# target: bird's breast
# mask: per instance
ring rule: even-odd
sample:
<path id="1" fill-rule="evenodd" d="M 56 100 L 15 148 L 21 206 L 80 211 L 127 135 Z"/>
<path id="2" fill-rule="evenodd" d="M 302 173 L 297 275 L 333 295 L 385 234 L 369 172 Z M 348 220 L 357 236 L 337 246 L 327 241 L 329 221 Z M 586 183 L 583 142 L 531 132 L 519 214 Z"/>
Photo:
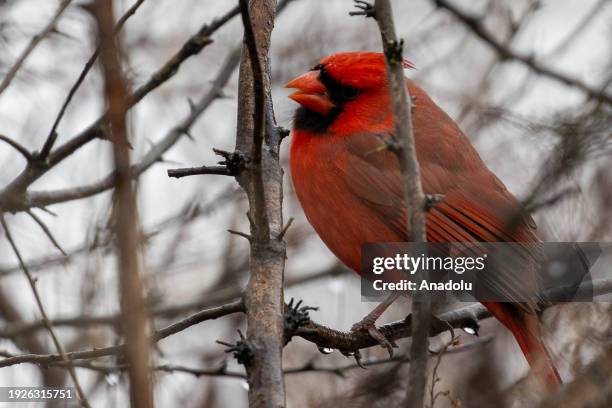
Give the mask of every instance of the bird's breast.
<path id="1" fill-rule="evenodd" d="M 327 247 L 345 264 L 358 273 L 360 272 L 361 256 L 361 244 L 371 242 L 395 242 L 404 240 L 381 220 L 374 210 L 355 198 L 346 181 L 346 164 L 350 154 L 346 144 L 347 138 L 331 135 L 312 135 L 294 129 L 290 155 L 291 175 L 295 191 L 305 214 L 308 220 Z"/>

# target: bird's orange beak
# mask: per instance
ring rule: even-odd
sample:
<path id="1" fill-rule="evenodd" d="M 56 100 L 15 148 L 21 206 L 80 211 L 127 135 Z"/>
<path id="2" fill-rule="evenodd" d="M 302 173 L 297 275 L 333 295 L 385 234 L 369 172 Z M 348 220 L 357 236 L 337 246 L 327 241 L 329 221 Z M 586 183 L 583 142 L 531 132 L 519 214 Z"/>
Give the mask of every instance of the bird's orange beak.
<path id="1" fill-rule="evenodd" d="M 288 97 L 306 108 L 322 115 L 326 115 L 336 106 L 330 99 L 325 86 L 319 79 L 319 71 L 309 71 L 286 84 L 286 88 L 293 88 L 298 90 L 290 95 Z"/>

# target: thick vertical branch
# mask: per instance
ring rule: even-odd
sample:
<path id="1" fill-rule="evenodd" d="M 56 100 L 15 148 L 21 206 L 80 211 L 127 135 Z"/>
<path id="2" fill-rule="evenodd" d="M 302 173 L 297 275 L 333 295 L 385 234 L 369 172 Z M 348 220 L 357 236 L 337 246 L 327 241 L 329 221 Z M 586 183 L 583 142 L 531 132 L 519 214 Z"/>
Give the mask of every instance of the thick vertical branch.
<path id="1" fill-rule="evenodd" d="M 252 0 L 249 7 L 246 0 L 240 1 L 245 31 L 239 81 L 239 97 L 238 124 L 236 151 L 248 154 L 250 161 L 248 166 L 237 178 L 247 195 L 249 202 L 249 219 L 251 223 L 250 254 L 250 277 L 244 296 L 248 327 L 247 332 L 247 341 L 255 357 L 246 365 L 249 386 L 249 403 L 251 407 L 281 407 L 285 405 L 284 382 L 282 370 L 283 324 L 282 314 L 284 305 L 282 288 L 285 254 L 285 245 L 280 236 L 282 228 L 282 171 L 278 159 L 278 151 L 281 137 L 275 123 L 271 100 L 268 53 L 276 6 L 276 0 Z"/>
<path id="2" fill-rule="evenodd" d="M 108 122 L 110 126 L 115 168 L 115 190 L 113 206 L 113 226 L 117 244 L 121 305 L 122 309 L 121 320 L 123 333 L 126 341 L 126 355 L 130 384 L 130 397 L 132 406 L 146 408 L 153 407 L 150 361 L 150 340 L 148 334 L 148 319 L 141 278 L 139 261 L 140 247 L 138 236 L 138 217 L 134 190 L 132 184 L 129 147 L 127 135 L 126 113 L 129 108 L 129 91 L 121 70 L 119 41 L 114 35 L 114 19 L 111 1 L 99 0 L 94 4 L 94 14 L 98 25 L 101 47 L 100 60 L 103 73 Z"/>
<path id="3" fill-rule="evenodd" d="M 393 147 L 398 158 L 402 176 L 405 202 L 407 206 L 407 228 L 411 242 L 422 243 L 426 242 L 425 219 L 425 198 L 421 184 L 419 166 L 417 159 L 411 114 L 411 101 L 408 94 L 405 77 L 403 71 L 402 42 L 397 40 L 394 25 L 390 0 L 376 0 L 375 7 L 375 15 L 381 34 L 387 65 L 388 78 L 395 121 L 395 131 L 396 139 Z M 412 300 L 413 338 L 410 352 L 411 362 L 409 374 L 409 385 L 407 399 L 407 407 L 423 407 L 425 391 L 429 324 L 430 314 L 430 300 L 427 292 L 416 292 Z M 427 273 L 424 269 L 418 272 L 420 279 L 427 279 Z"/>

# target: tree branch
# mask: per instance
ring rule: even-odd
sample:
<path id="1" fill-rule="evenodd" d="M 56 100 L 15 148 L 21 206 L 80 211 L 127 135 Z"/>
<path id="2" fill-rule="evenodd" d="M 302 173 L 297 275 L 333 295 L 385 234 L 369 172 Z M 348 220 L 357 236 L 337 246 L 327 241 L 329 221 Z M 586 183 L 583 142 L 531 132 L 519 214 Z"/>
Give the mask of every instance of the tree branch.
<path id="1" fill-rule="evenodd" d="M 123 76 L 121 60 L 122 51 L 119 39 L 115 37 L 114 26 L 113 1 L 97 0 L 93 5 L 93 12 L 97 25 L 100 42 L 100 64 L 102 69 L 108 122 L 112 131 L 111 137 L 115 171 L 113 206 L 112 212 L 113 222 L 113 232 L 116 237 L 121 311 L 121 331 L 126 341 L 126 359 L 128 364 L 130 399 L 132 407 L 152 408 L 154 404 L 150 357 L 149 318 L 144 296 L 144 288 L 141 278 L 138 221 L 135 192 L 132 185 L 132 177 L 126 115 L 129 95 L 128 86 Z"/>
<path id="2" fill-rule="evenodd" d="M 186 135 L 197 120 L 219 96 L 222 90 L 226 85 L 238 65 L 239 57 L 237 51 L 232 51 L 221 68 L 211 87 L 193 107 L 185 118 L 173 128 L 159 141 L 152 146 L 139 163 L 131 166 L 131 178 L 137 178 L 161 159 L 162 155 L 175 145 L 182 136 Z M 115 175 L 113 171 L 105 177 L 91 184 L 83 186 L 51 191 L 35 191 L 26 194 L 22 204 L 24 208 L 44 206 L 90 197 L 110 189 L 114 186 Z"/>
<path id="3" fill-rule="evenodd" d="M 580 89 L 587 94 L 589 98 L 612 105 L 612 95 L 606 93 L 604 88 L 598 90 L 592 87 L 580 80 L 566 75 L 537 61 L 532 55 L 528 55 L 517 52 L 508 47 L 502 42 L 496 39 L 493 34 L 488 31 L 482 22 L 478 17 L 467 14 L 446 0 L 432 0 L 435 5 L 448 11 L 452 14 L 477 36 L 486 43 L 504 60 L 515 60 L 524 64 L 537 73 L 555 80 L 566 85 Z"/>
<path id="4" fill-rule="evenodd" d="M 0 223 L 5 231 L 5 235 L 14 253 L 18 260 L 27 279 L 35 299 L 37 307 L 44 325 L 51 337 L 55 347 L 59 353 L 57 356 L 66 366 L 75 386 L 78 396 L 80 402 L 84 407 L 89 408 L 90 404 L 81 386 L 75 371 L 62 345 L 54 331 L 50 323 L 39 293 L 36 287 L 36 281 L 31 275 L 24 262 L 21 254 L 14 240 L 3 215 L 0 212 Z"/>
<path id="5" fill-rule="evenodd" d="M 316 344 L 318 347 L 336 349 L 347 352 L 353 352 L 361 349 L 379 345 L 379 343 L 366 332 L 342 332 L 312 322 L 307 325 L 298 329 L 294 334 Z M 474 328 L 477 322 L 491 316 L 487 309 L 480 304 L 474 304 L 440 314 L 425 331 L 431 337 L 453 328 Z M 411 315 L 404 320 L 390 323 L 378 328 L 387 339 L 392 341 L 412 336 Z M 594 297 L 612 293 L 612 279 L 599 279 L 582 285 L 581 289 L 588 293 L 592 290 Z M 542 298 L 559 298 L 565 293 L 574 294 L 576 287 L 565 287 L 545 291 Z M 539 305 L 541 309 L 552 306 L 551 302 Z"/>
<path id="6" fill-rule="evenodd" d="M 47 157 L 51 150 L 57 138 L 57 129 L 64 115 L 69 104 L 91 69 L 95 63 L 100 53 L 101 44 L 100 44 L 86 63 L 75 82 L 69 91 L 67 96 L 61 107 L 59 112 L 50 130 L 46 140 L 38 156 L 43 159 Z M 115 34 L 119 33 L 129 18 L 136 13 L 139 7 L 143 4 L 145 0 L 137 0 L 124 14 L 118 21 L 114 29 Z"/>
<path id="7" fill-rule="evenodd" d="M 224 289 L 203 293 L 200 299 L 194 302 L 152 308 L 150 314 L 155 317 L 170 318 L 186 313 L 211 307 L 217 304 L 221 304 L 232 301 L 239 301 L 243 290 L 237 286 Z M 120 319 L 120 314 L 109 314 L 111 315 L 92 316 L 84 315 L 72 317 L 50 319 L 50 324 L 54 327 L 80 328 L 96 326 L 105 326 L 117 327 Z M 0 338 L 13 339 L 17 337 L 28 335 L 45 327 L 41 320 L 36 321 L 26 322 L 6 326 L 0 329 Z M 340 264 L 310 275 L 285 280 L 285 287 L 291 287 L 326 278 L 337 276 L 347 272 Z"/>
<path id="8" fill-rule="evenodd" d="M 28 164 L 24 170 L 0 192 L 0 207 L 7 211 L 21 211 L 32 206 L 27 204 L 25 198 L 25 192 L 30 185 L 52 168 L 83 146 L 91 141 L 105 136 L 104 125 L 104 115 L 95 121 L 77 135 L 60 146 L 43 160 Z M 196 54 L 213 41 L 210 37 L 213 33 L 239 13 L 239 8 L 235 7 L 224 15 L 201 27 L 199 31 L 191 37 L 183 45 L 180 50 L 176 53 L 142 85 L 130 94 L 127 109 L 131 108 L 142 100 L 145 96 L 175 75 L 184 61 Z"/>
<path id="9" fill-rule="evenodd" d="M 0 135 L 0 140 L 3 141 L 12 147 L 16 150 L 25 158 L 27 162 L 29 162 L 33 160 L 33 155 L 23 146 L 17 142 L 4 135 Z"/>
<path id="10" fill-rule="evenodd" d="M 268 57 L 270 36 L 274 23 L 276 0 L 252 0 L 249 7 L 247 0 L 240 0 L 241 11 L 245 30 L 239 82 L 239 94 L 238 125 L 235 152 L 250 152 L 250 163 L 236 178 L 246 193 L 249 201 L 249 219 L 251 223 L 250 258 L 250 276 L 244 295 L 244 300 L 247 317 L 247 336 L 246 343 L 254 357 L 245 365 L 249 387 L 249 406 L 284 407 L 285 403 L 284 379 L 282 369 L 282 351 L 284 344 L 284 331 L 283 318 L 284 306 L 282 285 L 286 250 L 285 243 L 277 238 L 282 230 L 282 170 L 279 163 L 278 154 L 281 137 L 274 118 L 270 88 Z"/>
<path id="11" fill-rule="evenodd" d="M 51 31 L 55 29 L 58 21 L 72 0 L 63 0 L 59 5 L 56 12 L 48 23 L 39 33 L 34 36 L 5 76 L 0 84 L 0 96 L 10 84 L 25 61 L 38 45 Z"/>
<path id="12" fill-rule="evenodd" d="M 153 333 L 149 338 L 151 343 L 155 343 L 165 338 L 180 332 L 192 326 L 208 320 L 216 319 L 223 316 L 236 313 L 243 312 L 244 308 L 242 300 L 235 300 L 235 301 L 222 305 L 203 310 Z M 99 348 L 83 351 L 66 352 L 65 356 L 69 361 L 98 358 L 106 356 L 122 356 L 126 351 L 126 344 L 120 344 L 103 348 Z M 0 368 L 25 363 L 30 363 L 42 365 L 46 365 L 63 360 L 61 354 L 48 354 L 44 355 L 32 354 L 26 354 L 6 358 L 0 360 Z"/>
<path id="13" fill-rule="evenodd" d="M 417 243 L 426 243 L 425 198 L 421 184 L 419 164 L 417 159 L 411 115 L 412 108 L 403 68 L 403 40 L 398 41 L 395 30 L 391 5 L 389 0 L 376 0 L 374 12 L 380 30 L 387 67 L 387 72 L 395 123 L 395 137 L 393 149 L 398 159 L 403 184 L 404 200 L 406 206 L 407 222 L 406 229 L 410 241 Z M 411 364 L 409 370 L 409 385 L 406 399 L 407 407 L 423 407 L 425 393 L 428 340 L 427 334 L 431 310 L 429 294 L 425 291 L 419 291 L 412 298 L 412 315 L 415 323 L 412 327 L 412 341 L 410 350 Z M 416 279 L 428 280 L 427 270 L 418 270 Z"/>

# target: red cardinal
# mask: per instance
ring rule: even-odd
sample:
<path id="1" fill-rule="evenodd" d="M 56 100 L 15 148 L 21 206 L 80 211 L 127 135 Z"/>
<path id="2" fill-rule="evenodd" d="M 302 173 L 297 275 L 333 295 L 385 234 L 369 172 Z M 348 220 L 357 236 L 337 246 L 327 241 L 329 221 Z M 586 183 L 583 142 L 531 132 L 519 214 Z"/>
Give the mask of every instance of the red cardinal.
<path id="1" fill-rule="evenodd" d="M 395 154 L 381 147 L 395 130 L 383 53 L 349 52 L 335 54 L 325 58 L 307 73 L 289 82 L 286 87 L 298 90 L 289 97 L 301 105 L 295 114 L 290 155 L 291 173 L 295 190 L 308 220 L 332 252 L 343 262 L 359 274 L 361 264 L 361 244 L 368 242 L 400 242 L 408 240 L 400 170 Z M 521 211 L 520 205 L 495 175 L 489 170 L 467 138 L 452 119 L 434 103 L 426 93 L 411 81 L 407 80 L 408 93 L 416 101 L 412 116 L 417 155 L 425 194 L 443 194 L 443 200 L 428 211 L 426 225 L 428 242 L 517 242 L 536 245 L 540 242 L 533 219 Z M 490 312 L 511 331 L 532 368 L 551 386 L 559 385 L 561 380 L 540 337 L 537 305 L 520 299 L 513 303 L 482 302 Z M 385 340 L 375 328 L 374 321 L 395 298 L 391 298 L 355 327 L 367 330 L 383 344 Z M 524 267 L 528 274 L 536 275 L 535 260 L 526 259 Z M 500 288 L 512 298 L 513 288 L 502 284 Z"/>

